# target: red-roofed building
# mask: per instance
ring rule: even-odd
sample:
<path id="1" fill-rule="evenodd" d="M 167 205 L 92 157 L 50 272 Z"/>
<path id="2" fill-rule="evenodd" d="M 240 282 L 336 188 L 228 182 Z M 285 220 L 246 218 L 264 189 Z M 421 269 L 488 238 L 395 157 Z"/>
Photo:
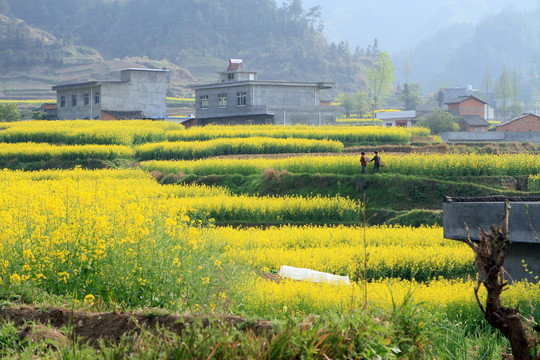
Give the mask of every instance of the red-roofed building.
<path id="1" fill-rule="evenodd" d="M 49 119 L 54 119 L 58 117 L 58 112 L 57 105 L 52 103 L 44 103 L 36 110 L 47 114 Z"/>

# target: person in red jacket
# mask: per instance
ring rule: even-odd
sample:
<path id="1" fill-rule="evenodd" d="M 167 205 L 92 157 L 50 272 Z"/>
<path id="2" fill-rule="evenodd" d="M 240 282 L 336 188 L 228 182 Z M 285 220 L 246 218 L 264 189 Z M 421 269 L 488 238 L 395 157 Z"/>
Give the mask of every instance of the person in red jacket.
<path id="1" fill-rule="evenodd" d="M 367 172 L 366 173 L 367 160 L 364 152 L 361 152 L 361 156 L 360 161 L 362 168 L 361 174 L 366 174 Z"/>

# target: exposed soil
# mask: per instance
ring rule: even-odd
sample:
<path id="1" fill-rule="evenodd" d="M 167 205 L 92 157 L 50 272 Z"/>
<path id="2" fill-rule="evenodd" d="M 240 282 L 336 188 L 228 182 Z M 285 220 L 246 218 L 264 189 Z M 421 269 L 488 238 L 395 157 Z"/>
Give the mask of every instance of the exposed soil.
<path id="1" fill-rule="evenodd" d="M 223 315 L 219 316 L 194 318 L 195 317 L 175 314 L 159 315 L 154 312 L 109 312 L 101 313 L 58 308 L 16 307 L 0 308 L 0 321 L 12 321 L 16 327 L 20 329 L 19 336 L 23 338 L 46 338 L 61 343 L 65 335 L 54 329 L 68 328 L 72 329 L 76 337 L 80 337 L 89 343 L 95 345 L 101 339 L 111 342 L 117 342 L 125 334 L 140 333 L 141 329 L 155 330 L 160 329 L 165 329 L 180 335 L 188 324 L 192 323 L 196 320 L 202 321 L 203 326 L 210 326 L 214 323 L 223 322 L 242 330 L 251 331 L 257 334 L 273 329 L 273 324 L 267 320 L 251 321 L 239 316 Z M 56 328 L 52 329 L 46 328 L 41 325 L 28 325 L 32 323 L 48 325 Z"/>

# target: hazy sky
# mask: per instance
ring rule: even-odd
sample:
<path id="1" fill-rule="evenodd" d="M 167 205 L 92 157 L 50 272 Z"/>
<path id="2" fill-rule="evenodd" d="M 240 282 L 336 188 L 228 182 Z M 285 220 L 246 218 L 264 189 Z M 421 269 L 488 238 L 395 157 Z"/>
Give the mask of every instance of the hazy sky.
<path id="1" fill-rule="evenodd" d="M 352 51 L 357 45 L 365 49 L 377 37 L 380 49 L 393 53 L 414 48 L 420 40 L 430 37 L 438 30 L 451 24 L 466 22 L 478 23 L 485 16 L 498 13 L 508 6 L 513 6 L 519 9 L 529 9 L 537 6 L 540 2 L 536 0 L 302 0 L 306 10 L 315 5 L 321 5 L 325 27 L 324 32 L 328 39 L 333 42 L 348 41 Z M 284 1 L 277 0 L 278 6 Z"/>

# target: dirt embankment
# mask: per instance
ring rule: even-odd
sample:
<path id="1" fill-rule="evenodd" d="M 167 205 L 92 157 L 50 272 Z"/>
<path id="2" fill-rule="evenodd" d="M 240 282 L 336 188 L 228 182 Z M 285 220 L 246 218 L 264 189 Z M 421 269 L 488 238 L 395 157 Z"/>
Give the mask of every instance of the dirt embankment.
<path id="1" fill-rule="evenodd" d="M 64 335 L 56 330 L 43 331 L 43 325 L 28 325 L 29 323 L 49 325 L 57 329 L 64 328 L 70 328 L 76 337 L 81 337 L 90 344 L 95 344 L 102 339 L 109 342 L 118 342 L 124 334 L 131 334 L 140 333 L 143 329 L 147 330 L 164 329 L 179 334 L 190 324 L 200 321 L 204 327 L 220 322 L 228 324 L 242 330 L 249 330 L 259 334 L 272 329 L 273 325 L 268 321 L 249 321 L 243 317 L 226 315 L 211 317 L 201 317 L 197 318 L 192 316 L 173 314 L 161 315 L 151 312 L 132 313 L 124 312 L 110 312 L 100 313 L 58 308 L 12 307 L 0 309 L 0 321 L 12 321 L 16 327 L 21 329 L 18 335 L 22 338 L 47 337 L 59 343 L 64 341 Z"/>

